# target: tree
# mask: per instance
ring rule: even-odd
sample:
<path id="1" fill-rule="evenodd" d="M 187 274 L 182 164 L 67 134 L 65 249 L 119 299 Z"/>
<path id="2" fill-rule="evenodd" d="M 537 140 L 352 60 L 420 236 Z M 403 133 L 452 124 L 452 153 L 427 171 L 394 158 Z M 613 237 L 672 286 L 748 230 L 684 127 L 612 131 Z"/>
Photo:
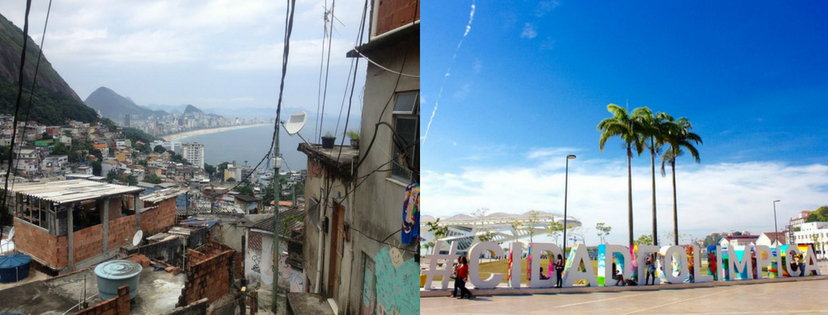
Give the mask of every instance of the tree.
<path id="1" fill-rule="evenodd" d="M 821 206 L 816 210 L 811 212 L 807 218 L 805 222 L 824 222 L 828 221 L 828 206 Z"/>
<path id="2" fill-rule="evenodd" d="M 156 145 L 153 149 L 154 152 L 159 153 L 163 153 L 167 151 L 164 147 L 160 145 Z"/>
<path id="3" fill-rule="evenodd" d="M 539 211 L 535 210 L 531 210 L 529 214 L 529 221 L 526 225 L 529 227 L 528 233 L 530 237 L 530 244 L 534 243 L 533 242 L 533 237 L 536 233 L 535 227 L 535 223 L 540 221 L 539 215 L 540 217 L 540 215 Z"/>
<path id="4" fill-rule="evenodd" d="M 644 144 L 642 136 L 642 129 L 640 121 L 629 115 L 626 109 L 614 104 L 609 104 L 607 110 L 614 116 L 603 120 L 598 125 L 598 130 L 602 132 L 599 141 L 599 147 L 602 153 L 605 144 L 607 140 L 618 135 L 624 141 L 627 155 L 628 165 L 628 210 L 629 242 L 631 246 L 633 242 L 633 219 L 631 165 L 631 160 L 634 148 L 639 155 L 643 152 Z"/>
<path id="5" fill-rule="evenodd" d="M 674 232 L 669 232 L 665 235 L 669 238 L 673 238 L 674 242 L 674 243 L 670 245 L 679 245 L 680 243 L 679 239 L 684 239 L 690 236 L 689 234 L 685 233 L 680 233 L 676 236 Z"/>
<path id="6" fill-rule="evenodd" d="M 547 230 L 547 235 L 553 238 L 554 242 L 558 244 L 558 237 L 560 236 L 564 229 L 564 225 L 562 223 L 556 222 L 552 221 L 554 222 L 550 222 L 550 226 Z"/>
<path id="7" fill-rule="evenodd" d="M 246 185 L 240 185 L 236 187 L 233 190 L 240 193 L 240 194 L 249 195 L 253 195 L 253 190 L 250 186 Z"/>
<path id="8" fill-rule="evenodd" d="M 208 172 L 208 176 L 211 178 L 213 177 L 216 171 L 216 167 L 206 163 L 204 165 L 204 169 L 207 174 Z"/>
<path id="9" fill-rule="evenodd" d="M 138 183 L 138 181 L 136 177 L 131 175 L 128 175 L 126 178 L 126 182 L 127 182 L 129 186 L 136 186 Z"/>
<path id="10" fill-rule="evenodd" d="M 69 155 L 69 148 L 64 145 L 64 144 L 60 142 L 56 142 L 52 149 L 51 155 L 55 156 L 62 155 Z"/>
<path id="11" fill-rule="evenodd" d="M 642 130 L 645 144 L 651 155 L 652 192 L 653 220 L 652 224 L 653 228 L 653 237 L 654 245 L 658 245 L 657 222 L 656 189 L 655 157 L 659 154 L 664 144 L 668 126 L 666 119 L 666 114 L 662 113 L 655 115 L 646 107 L 636 109 L 633 113 L 634 119 L 637 119 L 643 128 Z"/>
<path id="12" fill-rule="evenodd" d="M 237 180 L 233 177 L 229 177 L 226 182 L 231 183 L 235 183 L 236 181 Z"/>
<path id="13" fill-rule="evenodd" d="M 674 243 L 679 244 L 679 238 L 677 212 L 676 176 L 675 171 L 676 158 L 683 155 L 685 149 L 695 159 L 696 163 L 700 163 L 699 153 L 697 149 L 694 145 L 702 144 L 701 138 L 696 134 L 691 131 L 692 125 L 684 116 L 676 121 L 669 115 L 663 114 L 663 118 L 667 121 L 665 140 L 669 147 L 663 155 L 661 164 L 662 176 L 666 176 L 665 169 L 665 164 L 671 165 L 673 193 L 673 207 Z"/>
<path id="14" fill-rule="evenodd" d="M 516 221 L 511 222 L 510 225 L 512 228 L 514 235 L 515 238 L 515 242 L 517 242 L 519 237 L 519 230 L 524 224 L 521 222 L 516 220 Z"/>
<path id="15" fill-rule="evenodd" d="M 715 232 L 705 236 L 705 237 L 703 241 L 703 246 L 711 246 L 718 245 L 719 242 L 723 236 L 721 233 L 717 233 Z"/>
<path id="16" fill-rule="evenodd" d="M 648 245 L 653 243 L 653 239 L 652 234 L 644 234 L 646 235 L 641 235 L 639 238 L 634 241 L 634 245 Z"/>
<path id="17" fill-rule="evenodd" d="M 437 218 L 435 221 L 426 223 L 426 226 L 428 226 L 428 231 L 432 233 L 434 235 L 435 239 L 436 240 L 440 240 L 441 238 L 445 238 L 448 234 L 448 227 L 443 225 L 439 225 L 440 218 Z M 436 247 L 435 250 L 437 250 Z"/>
<path id="18" fill-rule="evenodd" d="M 110 170 L 107 174 L 106 177 L 106 181 L 110 183 L 111 183 L 115 180 L 120 180 L 119 176 L 118 175 L 114 170 Z"/>
<path id="19" fill-rule="evenodd" d="M 610 234 L 612 227 L 608 225 L 607 226 L 604 222 L 600 222 L 596 224 L 597 235 L 598 235 L 600 239 L 602 244 L 606 243 L 605 241 L 605 237 Z"/>
<path id="20" fill-rule="evenodd" d="M 472 211 L 472 216 L 476 219 L 473 227 L 473 231 L 478 232 L 477 225 L 478 220 L 481 226 L 480 231 L 483 232 L 476 236 L 482 242 L 488 241 L 488 237 L 490 232 L 487 228 L 483 227 L 486 214 L 490 209 L 483 207 L 485 208 L 480 208 L 473 212 Z"/>
<path id="21" fill-rule="evenodd" d="M 92 167 L 94 176 L 101 176 L 102 170 L 102 165 L 100 160 L 96 161 L 94 161 L 90 163 Z"/>
<path id="22" fill-rule="evenodd" d="M 42 138 L 40 139 L 44 140 L 48 140 L 53 139 L 53 137 L 47 133 L 45 132 L 42 133 Z"/>
<path id="23" fill-rule="evenodd" d="M 144 182 L 155 184 L 159 184 L 163 182 L 163 180 L 154 173 L 150 173 L 144 177 Z"/>
<path id="24" fill-rule="evenodd" d="M 103 160 L 103 156 L 101 151 L 98 149 L 92 149 L 91 151 L 90 149 L 90 154 L 94 155 L 98 160 L 99 162 Z M 96 175 L 99 176 L 101 175 Z"/>

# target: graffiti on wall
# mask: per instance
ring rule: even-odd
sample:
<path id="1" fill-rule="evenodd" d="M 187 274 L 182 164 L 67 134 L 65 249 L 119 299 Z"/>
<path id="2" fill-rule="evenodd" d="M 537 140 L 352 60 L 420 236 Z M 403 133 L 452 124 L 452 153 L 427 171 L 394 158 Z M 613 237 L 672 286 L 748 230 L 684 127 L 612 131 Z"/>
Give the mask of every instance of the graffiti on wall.
<path id="1" fill-rule="evenodd" d="M 364 272 L 362 298 L 362 302 L 360 308 L 360 314 L 367 315 L 374 314 L 374 310 L 376 309 L 376 283 L 374 275 L 374 262 L 366 255 L 364 258 Z"/>
<path id="2" fill-rule="evenodd" d="M 393 259 L 391 251 L 387 248 L 383 248 L 374 256 L 376 289 L 377 314 L 419 314 L 419 267 L 413 258 L 400 263 L 400 259 Z"/>

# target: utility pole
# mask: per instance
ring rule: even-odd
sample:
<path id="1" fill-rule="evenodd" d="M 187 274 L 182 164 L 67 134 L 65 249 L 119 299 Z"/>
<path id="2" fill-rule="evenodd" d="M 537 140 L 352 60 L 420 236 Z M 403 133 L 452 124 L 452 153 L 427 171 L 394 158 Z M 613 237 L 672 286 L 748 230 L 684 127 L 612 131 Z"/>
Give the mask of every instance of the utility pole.
<path id="1" fill-rule="evenodd" d="M 277 110 L 275 125 L 276 130 L 275 139 L 275 144 L 273 149 L 274 159 L 274 174 L 273 178 L 274 182 L 274 225 L 273 256 L 275 259 L 273 267 L 272 312 L 277 313 L 278 290 L 280 251 L 279 247 L 280 235 L 279 227 L 280 215 L 279 203 L 281 188 L 281 182 L 279 176 L 279 136 L 280 132 L 279 128 L 280 118 L 280 111 Z"/>

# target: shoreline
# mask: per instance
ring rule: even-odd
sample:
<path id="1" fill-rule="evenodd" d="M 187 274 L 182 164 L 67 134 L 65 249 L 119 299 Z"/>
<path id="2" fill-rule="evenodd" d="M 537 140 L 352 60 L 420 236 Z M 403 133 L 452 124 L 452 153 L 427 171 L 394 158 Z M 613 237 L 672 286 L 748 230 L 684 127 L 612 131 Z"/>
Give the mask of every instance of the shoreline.
<path id="1" fill-rule="evenodd" d="M 183 138 L 213 133 L 221 132 L 225 131 L 242 129 L 254 127 L 265 126 L 270 126 L 270 124 L 253 124 L 249 125 L 234 126 L 213 128 L 196 130 L 188 131 L 180 133 L 172 134 L 158 137 L 166 141 L 176 141 Z"/>

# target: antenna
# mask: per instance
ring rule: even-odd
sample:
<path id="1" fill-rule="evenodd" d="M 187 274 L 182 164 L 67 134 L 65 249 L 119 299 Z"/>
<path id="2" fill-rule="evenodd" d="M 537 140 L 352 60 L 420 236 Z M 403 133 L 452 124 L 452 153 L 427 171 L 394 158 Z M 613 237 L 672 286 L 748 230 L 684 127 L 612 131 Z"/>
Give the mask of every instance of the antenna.
<path id="1" fill-rule="evenodd" d="M 138 246 L 141 242 L 142 240 L 143 234 L 142 230 L 138 230 L 134 235 L 133 238 L 132 243 L 134 246 Z"/>
<path id="2" fill-rule="evenodd" d="M 287 123 L 283 125 L 288 134 L 292 136 L 302 130 L 306 122 L 307 116 L 304 111 L 300 111 L 291 115 Z"/>
<path id="3" fill-rule="evenodd" d="M 9 233 L 8 239 L 10 240 L 8 241 L 12 241 L 14 237 L 15 233 L 15 229 L 16 228 L 12 227 Z"/>

